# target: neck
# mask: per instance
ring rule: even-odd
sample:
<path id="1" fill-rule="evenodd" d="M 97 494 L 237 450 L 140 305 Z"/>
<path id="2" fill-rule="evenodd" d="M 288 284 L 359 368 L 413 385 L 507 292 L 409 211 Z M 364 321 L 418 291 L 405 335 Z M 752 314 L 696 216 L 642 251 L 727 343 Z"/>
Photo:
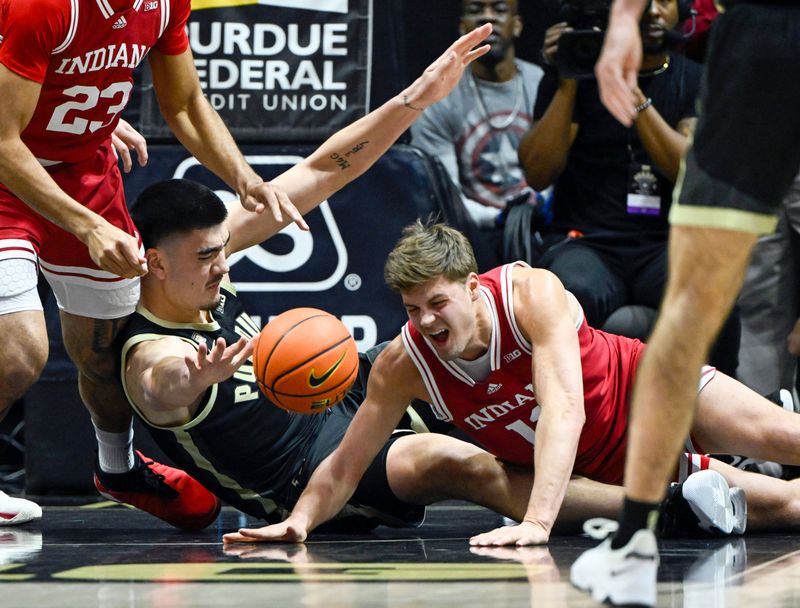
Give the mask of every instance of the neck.
<path id="1" fill-rule="evenodd" d="M 665 52 L 663 53 L 648 55 L 644 55 L 642 61 L 640 72 L 642 73 L 655 71 L 665 66 L 669 60 L 669 54 Z"/>
<path id="2" fill-rule="evenodd" d="M 473 75 L 480 80 L 499 83 L 506 82 L 514 78 L 517 74 L 517 70 L 513 48 L 510 48 L 503 59 L 492 67 L 487 66 L 477 61 L 473 62 L 471 67 Z"/>
<path id="3" fill-rule="evenodd" d="M 469 343 L 459 358 L 468 361 L 476 360 L 488 351 L 492 333 L 492 325 L 487 306 L 483 298 L 481 297 L 472 303 L 475 314 L 475 327 L 473 336 Z"/>

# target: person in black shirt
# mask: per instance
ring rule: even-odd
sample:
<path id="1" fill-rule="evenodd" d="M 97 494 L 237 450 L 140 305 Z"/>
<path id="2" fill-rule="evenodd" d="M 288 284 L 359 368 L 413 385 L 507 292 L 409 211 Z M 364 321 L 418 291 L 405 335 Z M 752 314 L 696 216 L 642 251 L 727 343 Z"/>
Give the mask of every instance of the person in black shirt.
<path id="1" fill-rule="evenodd" d="M 666 42 L 678 19 L 677 0 L 662 0 L 652 3 L 640 26 L 645 53 L 636 88 L 639 110 L 631 129 L 622 125 L 602 106 L 595 79 L 561 79 L 551 70 L 537 100 L 536 121 L 520 145 L 520 157 L 530 184 L 538 190 L 554 183 L 552 235 L 547 239 L 554 244 L 537 263 L 555 273 L 583 305 L 589 323 L 602 328 L 610 315 L 623 306 L 634 304 L 657 310 L 666 283 L 668 220 L 672 190 L 696 119 L 695 102 L 700 86 L 701 66 L 670 50 Z M 738 316 L 733 316 L 709 362 L 731 376 L 736 374 L 739 332 Z M 542 54 L 553 64 L 561 35 L 570 29 L 563 22 L 548 28 Z M 645 339 L 648 335 L 608 326 L 607 330 Z"/>

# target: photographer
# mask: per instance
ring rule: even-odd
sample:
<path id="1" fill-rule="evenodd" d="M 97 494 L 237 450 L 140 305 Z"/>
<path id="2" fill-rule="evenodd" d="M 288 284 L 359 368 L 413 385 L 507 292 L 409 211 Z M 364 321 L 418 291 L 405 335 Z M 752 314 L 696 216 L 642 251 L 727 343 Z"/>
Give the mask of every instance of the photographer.
<path id="1" fill-rule="evenodd" d="M 671 42 L 681 36 L 672 31 L 678 22 L 678 0 L 654 0 L 642 18 L 641 31 L 644 53 L 636 94 L 638 98 L 637 116 L 632 127 L 623 127 L 602 105 L 594 78 L 568 79 L 551 73 L 541 85 L 535 124 L 520 144 L 520 159 L 531 187 L 542 189 L 554 183 L 552 245 L 540 264 L 553 271 L 581 303 L 589 323 L 601 328 L 611 314 L 622 306 L 635 304 L 658 309 L 666 279 L 668 218 L 672 190 L 695 120 L 695 99 L 700 84 L 701 66 L 670 50 Z M 726 373 L 735 373 L 739 320 L 734 320 L 711 360 Z M 559 39 L 574 27 L 562 22 L 547 29 L 542 55 L 549 64 L 574 65 L 570 57 L 559 56 Z"/>

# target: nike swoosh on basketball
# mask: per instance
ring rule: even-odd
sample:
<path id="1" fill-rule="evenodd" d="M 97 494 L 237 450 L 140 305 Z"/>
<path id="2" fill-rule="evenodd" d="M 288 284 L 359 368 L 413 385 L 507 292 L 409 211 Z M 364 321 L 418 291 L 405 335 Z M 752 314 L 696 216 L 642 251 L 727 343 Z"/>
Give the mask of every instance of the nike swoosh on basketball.
<path id="1" fill-rule="evenodd" d="M 327 370 L 321 375 L 317 376 L 314 368 L 311 369 L 308 382 L 310 386 L 316 388 L 325 382 L 336 370 L 343 360 L 348 350 L 344 350 L 338 360 Z"/>

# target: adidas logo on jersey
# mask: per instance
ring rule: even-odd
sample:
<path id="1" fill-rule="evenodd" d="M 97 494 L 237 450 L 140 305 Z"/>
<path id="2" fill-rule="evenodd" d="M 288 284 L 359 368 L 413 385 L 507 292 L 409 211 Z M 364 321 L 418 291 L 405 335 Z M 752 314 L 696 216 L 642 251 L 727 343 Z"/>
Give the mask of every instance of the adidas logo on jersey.
<path id="1" fill-rule="evenodd" d="M 112 27 L 112 29 L 121 29 L 127 26 L 127 22 L 124 16 L 120 16 L 116 21 Z"/>
<path id="2" fill-rule="evenodd" d="M 158 8 L 158 1 L 156 0 L 155 1 L 151 1 L 147 2 L 144 3 L 144 10 L 145 12 L 155 10 Z"/>
<path id="3" fill-rule="evenodd" d="M 488 387 L 487 388 L 487 394 L 491 395 L 498 391 L 502 386 L 502 384 L 500 384 L 490 383 Z"/>

